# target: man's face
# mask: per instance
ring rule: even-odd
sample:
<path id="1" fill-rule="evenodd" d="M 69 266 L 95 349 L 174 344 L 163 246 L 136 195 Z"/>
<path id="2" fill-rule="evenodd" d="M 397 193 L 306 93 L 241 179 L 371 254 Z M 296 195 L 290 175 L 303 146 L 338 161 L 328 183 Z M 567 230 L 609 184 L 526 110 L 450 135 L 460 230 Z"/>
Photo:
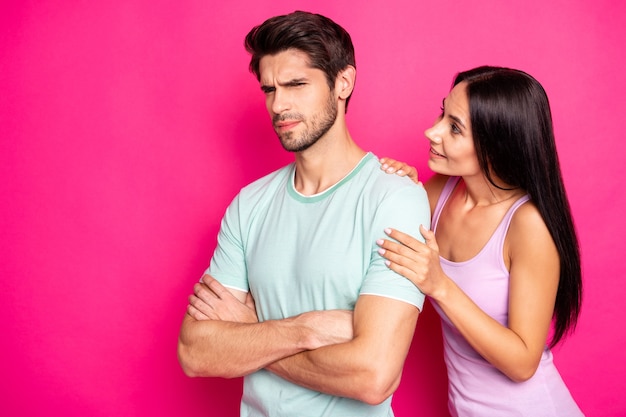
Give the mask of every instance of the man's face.
<path id="1" fill-rule="evenodd" d="M 284 148 L 292 152 L 302 152 L 311 146 L 327 133 L 334 124 L 337 117 L 337 98 L 328 85 L 324 72 L 309 66 L 307 55 L 300 51 L 292 49 L 273 55 L 267 55 L 260 60 L 260 83 L 266 97 L 266 106 L 273 122 L 273 126 Z"/>

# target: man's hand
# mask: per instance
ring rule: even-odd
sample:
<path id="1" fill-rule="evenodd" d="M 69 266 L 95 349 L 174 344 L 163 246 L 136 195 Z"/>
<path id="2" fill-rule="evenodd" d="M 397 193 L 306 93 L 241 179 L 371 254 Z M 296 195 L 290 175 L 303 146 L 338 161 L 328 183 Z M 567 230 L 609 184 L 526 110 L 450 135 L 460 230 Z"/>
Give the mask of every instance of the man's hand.
<path id="1" fill-rule="evenodd" d="M 216 320 L 243 323 L 258 323 L 258 318 L 256 314 L 254 300 L 249 292 L 246 296 L 246 301 L 242 302 L 210 275 L 204 275 L 201 282 L 194 284 L 194 294 L 189 297 L 188 314 L 196 320 Z M 307 312 L 295 317 L 296 321 L 310 330 L 307 344 L 309 349 L 314 349 L 332 344 L 348 342 L 353 336 L 353 312 L 348 310 L 330 310 L 326 311 L 315 311 Z"/>
<path id="2" fill-rule="evenodd" d="M 340 343 L 344 343 L 353 339 L 353 312 L 349 310 L 326 310 L 324 311 L 313 311 L 301 314 L 295 319 L 303 320 L 306 326 L 311 329 L 312 338 L 309 343 L 309 349 L 312 350 L 324 346 Z"/>
<path id="3" fill-rule="evenodd" d="M 242 302 L 210 275 L 203 275 L 201 282 L 194 284 L 194 294 L 189 297 L 189 303 L 187 311 L 190 316 L 197 320 L 216 320 L 243 323 L 257 323 L 258 319 L 256 313 L 254 301 L 250 293 L 247 293 L 245 302 Z"/>
<path id="4" fill-rule="evenodd" d="M 284 319 L 259 321 L 255 311 L 254 301 L 250 294 L 238 290 L 225 288 L 209 275 L 205 275 L 194 287 L 194 294 L 189 297 L 189 303 L 179 336 L 178 351 L 179 360 L 186 374 L 190 376 L 205 376 L 229 378 L 244 376 L 263 368 L 277 361 L 302 352 L 348 341 L 353 338 L 352 312 L 340 310 L 324 311 L 315 311 Z"/>

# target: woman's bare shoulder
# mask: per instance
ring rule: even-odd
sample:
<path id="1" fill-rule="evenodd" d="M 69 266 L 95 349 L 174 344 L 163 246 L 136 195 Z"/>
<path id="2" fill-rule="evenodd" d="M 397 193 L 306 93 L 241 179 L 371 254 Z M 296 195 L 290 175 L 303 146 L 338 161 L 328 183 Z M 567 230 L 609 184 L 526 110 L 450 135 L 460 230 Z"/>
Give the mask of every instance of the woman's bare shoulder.
<path id="1" fill-rule="evenodd" d="M 440 195 L 446 183 L 450 177 L 445 175 L 435 174 L 424 183 L 431 207 L 431 212 L 433 212 Z"/>

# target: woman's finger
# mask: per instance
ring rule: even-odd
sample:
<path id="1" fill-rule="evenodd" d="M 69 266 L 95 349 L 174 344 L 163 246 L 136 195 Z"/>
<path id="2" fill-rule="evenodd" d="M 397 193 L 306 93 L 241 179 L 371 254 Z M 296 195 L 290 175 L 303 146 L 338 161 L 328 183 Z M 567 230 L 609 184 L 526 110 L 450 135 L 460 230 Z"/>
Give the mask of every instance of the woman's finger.
<path id="1" fill-rule="evenodd" d="M 388 236 L 401 243 L 401 244 L 414 251 L 419 251 L 424 249 L 425 244 L 419 240 L 408 234 L 404 233 L 392 228 L 386 228 L 384 231 Z"/>
<path id="2" fill-rule="evenodd" d="M 437 242 L 435 236 L 434 232 L 428 229 L 427 229 L 422 225 L 420 225 L 420 232 L 424 238 L 427 246 L 438 253 L 439 251 Z"/>

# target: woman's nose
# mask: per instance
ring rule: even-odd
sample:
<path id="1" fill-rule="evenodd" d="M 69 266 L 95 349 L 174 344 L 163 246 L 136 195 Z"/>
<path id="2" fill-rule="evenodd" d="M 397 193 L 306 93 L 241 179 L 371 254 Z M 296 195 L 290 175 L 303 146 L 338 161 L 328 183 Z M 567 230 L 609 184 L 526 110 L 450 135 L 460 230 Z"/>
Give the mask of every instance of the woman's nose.
<path id="1" fill-rule="evenodd" d="M 426 138 L 430 141 L 436 143 L 441 143 L 442 139 L 441 132 L 440 134 L 440 129 L 438 129 L 439 121 L 437 121 L 433 126 L 427 129 L 426 129 L 424 133 Z"/>

